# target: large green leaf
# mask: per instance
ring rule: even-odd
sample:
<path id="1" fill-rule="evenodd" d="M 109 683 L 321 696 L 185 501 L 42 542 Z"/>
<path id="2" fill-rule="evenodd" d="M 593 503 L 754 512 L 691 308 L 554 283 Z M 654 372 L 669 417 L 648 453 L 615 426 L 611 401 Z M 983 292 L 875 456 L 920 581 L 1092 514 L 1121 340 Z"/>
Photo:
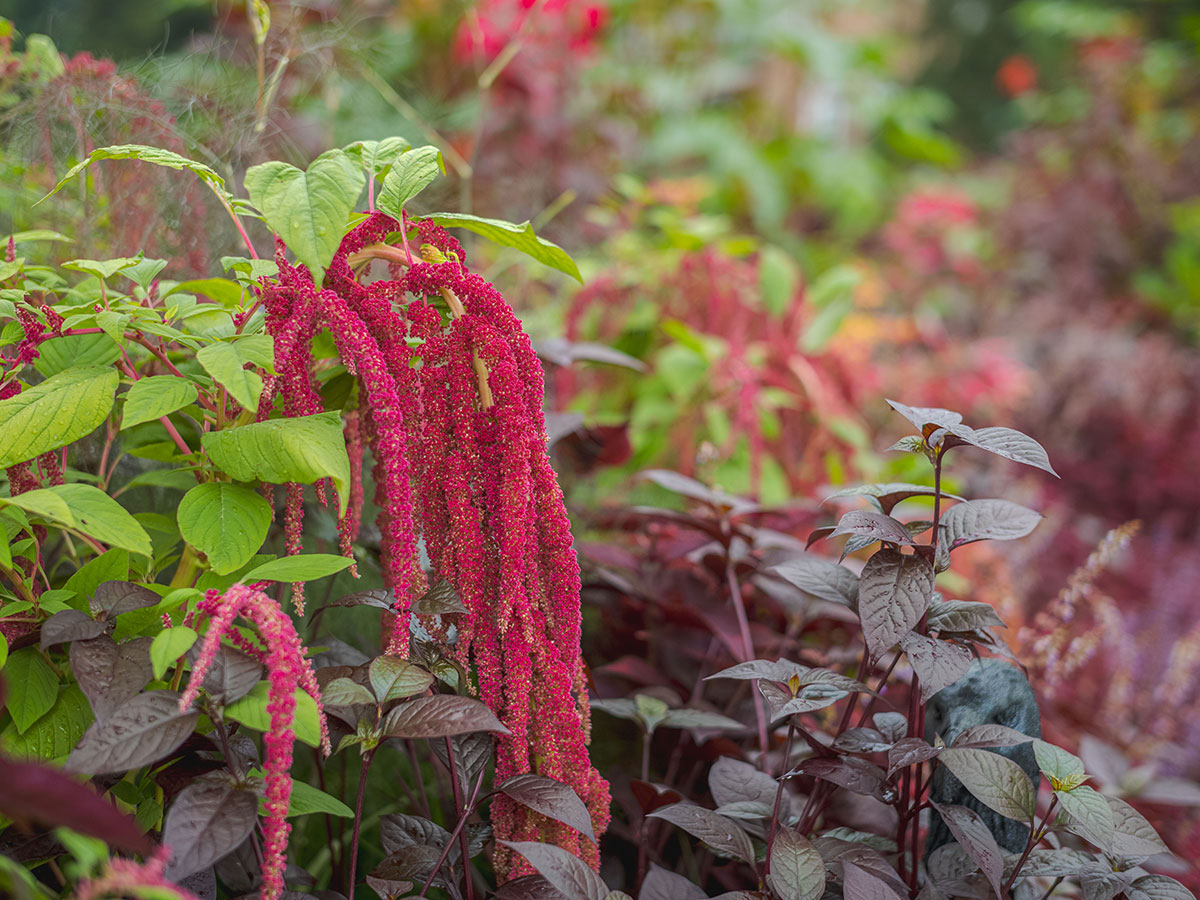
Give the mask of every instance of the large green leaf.
<path id="1" fill-rule="evenodd" d="M 110 335 L 102 333 L 68 335 L 48 339 L 39 346 L 39 357 L 33 366 L 39 373 L 48 378 L 75 367 L 91 366 L 106 367 L 119 358 L 121 353 L 120 346 Z"/>
<path id="2" fill-rule="evenodd" d="M 192 646 L 198 638 L 197 632 L 190 627 L 180 625 L 166 628 L 153 638 L 149 653 L 155 679 L 162 679 L 168 669 L 178 661 Z"/>
<path id="3" fill-rule="evenodd" d="M 27 647 L 11 655 L 5 667 L 5 677 L 8 687 L 7 707 L 18 732 L 24 732 L 53 706 L 58 695 L 58 676 L 36 648 Z"/>
<path id="4" fill-rule="evenodd" d="M 197 395 L 196 385 L 187 379 L 172 375 L 145 377 L 134 383 L 124 397 L 123 412 L 121 426 L 124 429 L 165 416 L 195 402 Z"/>
<path id="5" fill-rule="evenodd" d="M 205 434 L 202 439 L 203 446 L 215 465 L 240 482 L 258 480 L 279 484 L 290 482 L 313 483 L 327 477 L 331 479 L 339 496 L 341 514 L 345 514 L 348 503 L 347 488 L 350 476 L 350 467 L 339 412 L 327 412 L 311 416 L 276 419 Z"/>
<path id="6" fill-rule="evenodd" d="M 267 709 L 269 688 L 268 681 L 260 681 L 247 695 L 225 707 L 223 715 L 256 731 L 267 732 L 270 727 L 270 714 Z M 320 724 L 319 715 L 315 701 L 301 689 L 296 689 L 295 694 L 296 705 L 294 712 L 293 729 L 297 738 L 313 747 L 320 746 Z"/>
<path id="7" fill-rule="evenodd" d="M 387 139 L 358 141 L 344 147 L 346 153 L 361 164 L 364 170 L 375 177 L 386 176 L 400 155 L 405 153 L 411 146 L 407 140 L 401 137 L 392 137 Z"/>
<path id="8" fill-rule="evenodd" d="M 355 560 L 346 557 L 328 554 L 303 554 L 284 557 L 264 563 L 242 576 L 242 581 L 250 584 L 260 581 L 298 582 L 314 580 L 335 574 L 349 567 Z"/>
<path id="9" fill-rule="evenodd" d="M 309 269 L 318 285 L 345 233 L 346 225 L 365 180 L 361 167 L 342 150 L 336 149 L 322 154 L 304 171 L 285 163 L 274 161 L 252 167 L 246 172 L 244 183 L 251 200 L 262 213 L 269 227 L 281 237 L 299 261 Z"/>
<path id="10" fill-rule="evenodd" d="M 42 202 L 62 189 L 66 184 L 97 160 L 133 159 L 177 170 L 187 170 L 196 174 L 227 206 L 234 200 L 224 186 L 224 179 L 209 167 L 163 148 L 136 144 L 110 146 L 94 150 L 83 160 L 71 168 L 46 196 L 37 202 Z"/>
<path id="11" fill-rule="evenodd" d="M 94 486 L 83 484 L 67 484 L 27 492 L 14 498 L 0 498 L 0 502 L 11 504 L 48 519 L 114 547 L 149 557 L 152 553 L 151 541 L 141 524 L 116 501 Z"/>
<path id="12" fill-rule="evenodd" d="M 406 203 L 418 194 L 444 170 L 440 151 L 431 146 L 423 146 L 403 153 L 395 159 L 383 183 L 377 202 L 377 208 L 399 221 Z"/>
<path id="13" fill-rule="evenodd" d="M 12 398 L 0 401 L 0 469 L 34 458 L 45 452 L 62 447 L 89 433 L 104 421 L 113 403 L 119 377 L 113 368 L 81 367 L 62 372 Z"/>
<path id="14" fill-rule="evenodd" d="M 536 235 L 531 224 L 527 221 L 520 224 L 456 213 L 435 213 L 425 218 L 445 227 L 460 227 L 479 234 L 494 243 L 519 250 L 545 265 L 565 273 L 583 284 L 579 268 L 569 254 L 559 246 Z"/>
<path id="15" fill-rule="evenodd" d="M 204 368 L 220 385 L 224 387 L 244 409 L 256 410 L 263 387 L 263 382 L 258 373 L 245 369 L 244 365 L 252 361 L 239 351 L 240 342 L 222 342 L 218 341 L 203 348 L 197 353 L 197 359 Z"/>
<path id="16" fill-rule="evenodd" d="M 39 718 L 22 733 L 12 723 L 0 736 L 0 742 L 6 753 L 17 756 L 64 761 L 81 738 L 94 719 L 88 700 L 77 684 L 70 684 L 58 690 L 57 699 L 47 713 Z"/>
<path id="17" fill-rule="evenodd" d="M 195 485 L 184 497 L 178 509 L 177 519 L 181 535 L 192 546 L 206 555 L 213 571 L 223 575 L 233 572 L 245 565 L 259 549 L 266 537 L 272 518 L 271 507 L 262 496 L 244 487 L 222 482 Z"/>

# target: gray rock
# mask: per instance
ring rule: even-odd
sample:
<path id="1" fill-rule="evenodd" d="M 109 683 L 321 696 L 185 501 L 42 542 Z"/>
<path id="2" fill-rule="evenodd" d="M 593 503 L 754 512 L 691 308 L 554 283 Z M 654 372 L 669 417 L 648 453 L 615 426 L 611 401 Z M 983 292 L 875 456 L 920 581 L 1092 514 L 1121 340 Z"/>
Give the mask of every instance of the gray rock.
<path id="1" fill-rule="evenodd" d="M 984 659 L 975 661 L 966 675 L 934 696 L 927 705 L 925 738 L 932 743 L 936 734 L 948 743 L 968 728 L 987 723 L 1004 725 L 1036 739 L 1041 737 L 1040 715 L 1033 689 L 1020 669 L 999 659 Z M 994 812 L 972 796 L 957 778 L 940 765 L 934 775 L 931 787 L 931 799 L 940 804 L 955 804 L 969 808 L 980 815 L 1001 847 L 1011 852 L 1021 852 L 1025 847 L 1029 834 L 1028 826 Z M 1036 790 L 1040 776 L 1031 744 L 990 750 L 1018 763 L 1029 776 Z M 925 849 L 926 861 L 935 849 L 953 842 L 954 838 L 939 816 L 933 812 Z"/>

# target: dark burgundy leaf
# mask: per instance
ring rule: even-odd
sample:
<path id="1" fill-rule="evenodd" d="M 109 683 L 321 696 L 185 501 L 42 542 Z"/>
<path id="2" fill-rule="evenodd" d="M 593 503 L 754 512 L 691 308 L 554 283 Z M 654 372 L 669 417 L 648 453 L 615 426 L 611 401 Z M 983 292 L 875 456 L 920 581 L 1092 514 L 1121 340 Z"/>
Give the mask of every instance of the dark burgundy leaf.
<path id="1" fill-rule="evenodd" d="M 936 748 L 920 738 L 912 737 L 906 737 L 899 740 L 888 752 L 888 776 L 890 777 L 897 771 L 912 765 L 920 763 L 938 756 L 941 752 L 941 748 Z"/>
<path id="2" fill-rule="evenodd" d="M 930 602 L 928 624 L 930 629 L 940 632 L 962 632 L 995 626 L 1003 627 L 1005 624 L 990 604 L 984 602 L 955 600 L 949 601 L 935 599 Z"/>
<path id="3" fill-rule="evenodd" d="M 652 863 L 649 872 L 643 881 L 637 900 L 707 900 L 707 895 L 703 889 L 684 877 Z"/>
<path id="4" fill-rule="evenodd" d="M 697 480 L 673 471 L 660 469 L 651 469 L 639 473 L 639 477 L 649 480 L 674 493 L 703 502 L 717 508 L 734 509 L 753 505 L 748 502 L 720 491 L 709 488 Z"/>
<path id="5" fill-rule="evenodd" d="M 389 885 L 398 885 L 404 882 L 426 881 L 442 853 L 440 848 L 428 845 L 410 845 L 397 853 L 390 855 L 371 871 L 368 877 Z M 457 897 L 459 893 L 453 881 L 446 877 L 446 868 L 444 865 L 431 882 L 431 886 L 442 888 Z"/>
<path id="6" fill-rule="evenodd" d="M 834 748 L 843 752 L 860 753 L 886 752 L 894 743 L 883 736 L 884 735 L 875 729 L 862 727 L 848 729 L 836 738 L 833 743 Z"/>
<path id="7" fill-rule="evenodd" d="M 851 608 L 857 604 L 859 589 L 859 580 L 850 570 L 827 559 L 811 555 L 806 555 L 792 558 L 768 570 L 807 594 L 822 600 Z"/>
<path id="8" fill-rule="evenodd" d="M 741 826 L 734 821 L 711 810 L 686 802 L 660 808 L 648 814 L 647 818 L 661 818 L 674 824 L 714 849 L 724 854 L 750 863 L 754 862 L 754 851 L 751 841 Z"/>
<path id="9" fill-rule="evenodd" d="M 878 730 L 889 740 L 893 742 L 898 741 L 906 735 L 908 726 L 907 718 L 903 714 L 895 712 L 881 712 L 874 715 L 872 720 Z"/>
<path id="10" fill-rule="evenodd" d="M 181 714 L 178 709 L 180 694 L 169 691 L 151 691 L 131 698 L 123 703 L 105 720 L 94 723 L 68 759 L 66 766 L 67 770 L 95 775 L 126 772 L 164 759 L 183 743 L 195 728 L 200 714 L 194 711 Z"/>
<path id="11" fill-rule="evenodd" d="M 900 896 L 886 881 L 850 862 L 843 862 L 844 875 L 843 892 L 844 900 L 901 900 Z"/>
<path id="12" fill-rule="evenodd" d="M 841 490 L 830 495 L 822 502 L 849 497 L 864 497 L 878 506 L 883 513 L 890 515 L 893 508 L 902 501 L 916 497 L 935 497 L 935 491 L 933 487 L 904 483 L 878 483 L 858 486 Z M 958 500 L 963 499 L 957 495 L 942 491 L 941 497 Z"/>
<path id="13" fill-rule="evenodd" d="M 168 811 L 164 824 L 163 843 L 172 847 L 172 856 L 165 873 L 168 878 L 177 880 L 213 864 L 239 847 L 251 833 L 257 821 L 258 799 L 252 791 L 238 789 L 224 780 L 201 780 L 182 790 Z"/>
<path id="14" fill-rule="evenodd" d="M 848 692 L 829 684 L 814 684 L 803 687 L 795 697 L 790 691 L 768 681 L 759 681 L 759 691 L 767 702 L 770 709 L 772 720 L 814 711 L 831 706 L 847 696 Z"/>
<path id="15" fill-rule="evenodd" d="M 127 612 L 157 605 L 161 600 L 160 596 L 146 587 L 125 581 L 106 581 L 99 585 L 89 603 L 93 615 L 102 620 L 110 619 Z"/>
<path id="16" fill-rule="evenodd" d="M 497 789 L 512 799 L 533 810 L 575 829 L 594 842 L 596 840 L 590 815 L 586 807 L 571 787 L 548 777 L 532 774 L 523 774 L 506 779 Z"/>
<path id="17" fill-rule="evenodd" d="M 951 747 L 986 748 L 1015 746 L 1032 741 L 1034 738 L 1014 729 L 996 723 L 987 723 L 967 728 L 957 735 L 951 743 Z"/>
<path id="18" fill-rule="evenodd" d="M 461 788 L 466 794 L 472 789 L 480 771 L 486 766 L 491 758 L 493 749 L 493 739 L 488 732 L 473 732 L 450 737 L 456 763 L 455 769 L 458 774 Z M 429 744 L 432 751 L 447 767 L 449 762 L 444 741 L 436 740 Z"/>
<path id="19" fill-rule="evenodd" d="M 844 876 L 843 868 L 846 863 L 850 863 L 875 875 L 890 884 L 899 892 L 907 891 L 907 887 L 883 855 L 878 847 L 865 844 L 866 836 L 856 840 L 848 840 L 827 835 L 813 839 L 812 843 L 824 861 L 827 868 L 839 879 Z M 887 853 L 892 854 L 895 849 L 895 843 L 890 841 L 881 845 Z M 845 832 L 845 829 L 835 829 L 835 832 Z"/>
<path id="20" fill-rule="evenodd" d="M 144 637 L 117 644 L 106 635 L 91 640 L 73 642 L 69 649 L 70 664 L 77 681 L 90 703 L 97 720 L 102 721 L 128 699 L 138 694 L 150 680 L 153 673 L 149 654 L 152 638 Z"/>
<path id="21" fill-rule="evenodd" d="M 390 814 L 380 817 L 380 841 L 385 854 L 391 856 L 411 847 L 429 846 L 441 851 L 451 835 L 439 825 L 421 817 L 399 814 Z"/>
<path id="22" fill-rule="evenodd" d="M 997 426 L 973 429 L 960 425 L 949 430 L 963 442 L 1013 461 L 1041 469 L 1058 477 L 1050 463 L 1045 449 L 1034 439 L 1023 433 L 1007 427 Z"/>
<path id="23" fill-rule="evenodd" d="M 720 757 L 710 770 L 708 781 L 709 788 L 717 805 L 722 806 L 741 801 L 747 801 L 764 803 L 769 807 L 773 805 L 778 785 L 776 779 L 745 762 L 728 757 Z"/>
<path id="24" fill-rule="evenodd" d="M 101 839 L 113 847 L 147 855 L 153 848 L 152 842 L 143 834 L 132 817 L 117 810 L 111 802 L 102 798 L 87 786 L 51 767 L 37 763 L 10 761 L 0 756 L 0 814 L 19 823 L 34 823 L 47 827 L 67 827 L 84 834 Z"/>
<path id="25" fill-rule="evenodd" d="M 969 671 L 973 657 L 969 649 L 910 631 L 900 641 L 900 646 L 919 679 L 922 702 L 926 702 L 934 694 L 957 681 Z"/>
<path id="26" fill-rule="evenodd" d="M 241 650 L 219 644 L 211 667 L 203 682 L 203 689 L 215 703 L 224 706 L 232 703 L 248 694 L 263 677 L 263 665 Z M 187 659 L 194 666 L 199 656 L 201 643 L 197 642 L 188 650 Z"/>
<path id="27" fill-rule="evenodd" d="M 668 786 L 634 779 L 630 783 L 630 788 L 644 815 L 648 815 L 658 809 L 682 802 L 684 797 L 676 790 Z"/>
<path id="28" fill-rule="evenodd" d="M 519 854 L 558 891 L 570 900 L 604 900 L 609 892 L 603 881 L 587 864 L 569 852 L 553 845 L 527 841 L 520 842 L 498 841 Z"/>
<path id="29" fill-rule="evenodd" d="M 493 896 L 497 900 L 566 900 L 565 896 L 551 885 L 544 877 L 538 874 L 533 874 L 514 879 L 499 886 Z"/>
<path id="30" fill-rule="evenodd" d="M 364 606 L 385 610 L 391 610 L 394 600 L 394 596 L 391 591 L 384 589 L 377 589 L 353 593 L 326 603 L 314 616 L 314 620 L 327 609 L 336 607 L 345 608 Z"/>
<path id="31" fill-rule="evenodd" d="M 817 900 L 824 892 L 826 881 L 826 873 L 823 860 L 810 841 L 794 829 L 783 824 L 776 832 L 770 847 L 768 882 L 777 897 L 793 900 Z"/>
<path id="32" fill-rule="evenodd" d="M 949 428 L 962 422 L 961 414 L 942 408 L 913 407 L 888 399 L 886 402 L 920 431 L 924 432 L 927 426 L 932 425 L 938 428 Z"/>
<path id="33" fill-rule="evenodd" d="M 376 658 L 369 663 L 368 672 L 369 682 L 375 698 L 380 703 L 406 698 L 424 692 L 433 682 L 434 678 L 430 673 L 409 661 L 393 656 L 384 655 Z"/>
<path id="34" fill-rule="evenodd" d="M 1168 848 L 1149 821 L 1129 804 L 1117 798 L 1105 796 L 1106 801 L 1113 813 L 1114 825 L 1114 836 L 1111 847 L 1114 853 L 1126 858 L 1137 858 L 1142 860 L 1159 853 L 1167 852 Z"/>
<path id="35" fill-rule="evenodd" d="M 215 871 L 211 866 L 178 881 L 179 886 L 185 889 L 201 900 L 217 900 L 217 887 Z"/>
<path id="36" fill-rule="evenodd" d="M 412 612 L 421 615 L 464 614 L 470 612 L 463 602 L 454 587 L 449 582 L 442 580 L 436 580 L 423 595 L 415 600 L 412 605 Z"/>
<path id="37" fill-rule="evenodd" d="M 834 537 L 845 534 L 852 534 L 871 537 L 875 540 L 906 545 L 913 545 L 914 541 L 902 522 L 882 513 L 863 510 L 852 510 L 842 516 L 830 537 Z"/>
<path id="38" fill-rule="evenodd" d="M 822 526 L 811 531 L 806 541 L 805 548 L 806 550 L 819 541 L 828 538 L 834 531 L 837 526 Z"/>
<path id="39" fill-rule="evenodd" d="M 859 613 L 863 626 L 864 637 L 873 659 L 877 659 L 916 626 L 926 611 L 933 592 L 934 574 L 932 565 L 923 557 L 902 554 L 895 550 L 885 548 L 877 552 L 867 561 L 860 579 Z"/>
<path id="40" fill-rule="evenodd" d="M 966 501 L 957 504 L 946 511 L 939 520 L 939 539 L 948 551 L 966 544 L 983 540 L 1012 540 L 1026 536 L 1034 530 L 1043 516 L 1035 511 L 1008 501 L 996 499 Z"/>
<path id="41" fill-rule="evenodd" d="M 252 840 L 247 839 L 232 852 L 224 857 L 213 866 L 222 883 L 232 892 L 250 892 L 261 884 L 261 867 L 258 862 Z"/>
<path id="42" fill-rule="evenodd" d="M 442 737 L 470 732 L 495 732 L 508 734 L 507 730 L 484 703 L 468 698 L 452 695 L 438 695 L 412 698 L 393 709 L 382 720 L 381 729 L 388 737 L 409 739 Z"/>
<path id="43" fill-rule="evenodd" d="M 106 627 L 104 623 L 98 622 L 78 610 L 68 609 L 56 613 L 48 618 L 41 626 L 40 637 L 40 648 L 45 650 L 58 644 L 95 638 L 104 633 Z"/>
<path id="44" fill-rule="evenodd" d="M 1195 900 L 1195 895 L 1185 886 L 1175 879 L 1165 875 L 1151 874 L 1139 877 L 1131 882 L 1127 895 L 1130 900 Z"/>
<path id="45" fill-rule="evenodd" d="M 1105 871 L 1106 867 L 1103 861 L 1089 853 L 1074 849 L 1064 848 L 1062 849 L 1036 849 L 1031 852 L 1020 871 L 1020 877 L 1035 876 L 1052 877 L 1065 876 L 1063 877 L 1078 876 Z"/>
<path id="46" fill-rule="evenodd" d="M 1002 896 L 1001 883 L 1004 870 L 1004 854 L 988 826 L 978 813 L 966 807 L 957 805 L 942 805 L 931 801 L 933 808 L 939 814 L 953 836 L 968 855 L 977 863 L 998 897 Z"/>
<path id="47" fill-rule="evenodd" d="M 803 761 L 790 772 L 788 776 L 799 775 L 806 775 L 829 781 L 855 793 L 873 796 L 879 795 L 886 786 L 886 776 L 882 769 L 864 760 L 849 757 L 839 759 L 821 758 L 813 758 Z"/>

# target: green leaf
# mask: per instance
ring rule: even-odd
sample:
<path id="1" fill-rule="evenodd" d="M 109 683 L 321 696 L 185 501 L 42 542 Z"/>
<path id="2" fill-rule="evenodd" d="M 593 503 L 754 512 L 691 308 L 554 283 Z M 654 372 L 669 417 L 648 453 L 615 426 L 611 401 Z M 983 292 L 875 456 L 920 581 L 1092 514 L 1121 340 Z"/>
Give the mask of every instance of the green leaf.
<path id="1" fill-rule="evenodd" d="M 440 174 L 445 172 L 440 151 L 431 146 L 422 146 L 403 153 L 394 161 L 382 185 L 376 204 L 379 210 L 400 221 L 406 203 L 418 194 Z"/>
<path id="2" fill-rule="evenodd" d="M 799 271 L 794 259 L 785 251 L 773 245 L 766 245 L 759 254 L 759 289 L 765 306 L 772 315 L 781 316 L 789 309 L 796 296 L 796 291 L 799 280 Z"/>
<path id="3" fill-rule="evenodd" d="M 461 227 L 476 233 L 499 245 L 514 248 L 542 263 L 574 278 L 582 284 L 583 280 L 576 263 L 561 247 L 536 235 L 529 221 L 518 224 L 505 221 L 478 217 L 464 214 L 436 213 L 424 218 L 444 227 Z"/>
<path id="4" fill-rule="evenodd" d="M 43 229 L 35 229 L 15 233 L 10 236 L 14 243 L 18 246 L 22 244 L 43 241 L 65 243 L 71 243 L 72 239 L 67 236 L 55 231 Z M 0 239 L 0 243 L 7 245 L 9 238 Z"/>
<path id="5" fill-rule="evenodd" d="M 12 398 L 0 401 L 0 469 L 32 459 L 47 451 L 57 449 L 88 434 L 104 421 L 113 403 L 119 377 L 115 370 L 92 367 L 83 367 L 62 372 Z"/>
<path id="6" fill-rule="evenodd" d="M 150 657 L 155 679 L 162 679 L 169 668 L 192 647 L 198 637 L 197 632 L 189 627 L 180 625 L 164 629 L 154 638 L 150 648 Z"/>
<path id="7" fill-rule="evenodd" d="M 166 297 L 178 293 L 190 293 L 201 294 L 210 298 L 228 309 L 235 309 L 240 305 L 245 289 L 236 281 L 222 278 L 192 279 L 175 285 L 166 293 Z M 270 260 L 271 265 L 275 266 L 274 260 Z M 273 274 L 277 274 L 277 268 Z"/>
<path id="8" fill-rule="evenodd" d="M 340 514 L 344 515 L 348 506 L 349 462 L 339 413 L 335 411 L 304 417 L 275 419 L 205 434 L 201 440 L 213 463 L 236 480 L 247 482 L 257 480 L 278 484 L 290 482 L 313 483 L 327 477 L 332 480 L 340 499 Z"/>
<path id="9" fill-rule="evenodd" d="M 292 783 L 286 818 L 317 813 L 323 813 L 345 818 L 354 818 L 353 810 L 337 798 L 304 782 L 292 779 Z M 264 777 L 261 769 L 255 768 L 250 773 L 256 777 Z M 260 811 L 263 808 L 260 801 Z"/>
<path id="10" fill-rule="evenodd" d="M 50 760 L 64 761 L 82 737 L 94 718 L 88 701 L 77 683 L 65 686 L 57 692 L 57 698 L 50 710 L 36 721 L 23 733 L 17 731 L 15 724 L 10 724 L 0 736 L 0 743 L 7 753 L 17 756 Z M 6 672 L 10 685 L 12 676 Z"/>
<path id="11" fill-rule="evenodd" d="M 56 494 L 66 501 L 74 520 L 70 527 L 112 547 L 122 548 L 148 557 L 152 555 L 152 546 L 148 535 L 137 520 L 116 501 L 94 486 L 82 484 L 67 484 L 44 489 Z"/>
<path id="12" fill-rule="evenodd" d="M 142 260 L 138 257 L 126 257 L 106 260 L 78 259 L 68 261 L 61 264 L 64 269 L 83 272 L 94 276 L 102 280 L 106 280 L 122 270 L 136 265 Z"/>
<path id="13" fill-rule="evenodd" d="M 213 571 L 222 575 L 231 573 L 245 565 L 259 549 L 266 538 L 273 516 L 271 507 L 262 496 L 244 487 L 222 482 L 195 485 L 184 497 L 179 506 L 177 519 L 181 535 L 192 546 L 206 555 Z"/>
<path id="14" fill-rule="evenodd" d="M 304 782 L 293 779 L 287 814 L 287 818 L 316 813 L 324 813 L 345 818 L 354 818 L 353 810 L 337 798 Z"/>
<path id="15" fill-rule="evenodd" d="M 367 173 L 377 177 L 386 176 L 399 156 L 405 153 L 411 145 L 406 139 L 399 137 L 391 137 L 381 140 L 372 140 L 358 141 L 346 146 L 344 149 L 347 155 L 359 162 Z"/>
<path id="16" fill-rule="evenodd" d="M 263 387 L 262 378 L 257 373 L 243 368 L 244 364 L 249 362 L 238 349 L 239 342 L 215 342 L 201 349 L 197 354 L 197 359 L 207 372 L 221 385 L 226 388 L 233 397 L 243 408 L 251 411 L 256 410 Z"/>
<path id="17" fill-rule="evenodd" d="M 299 261 L 309 269 L 316 283 L 320 284 L 325 268 L 332 259 L 345 233 L 347 221 L 365 182 L 361 169 L 339 148 L 318 156 L 305 172 L 283 162 L 269 162 L 252 167 L 245 173 L 244 184 L 252 202 L 263 214 L 268 226 L 280 236 Z"/>
<path id="18" fill-rule="evenodd" d="M 223 715 L 256 731 L 267 732 L 270 728 L 270 715 L 267 710 L 269 682 L 261 680 L 246 696 L 225 707 Z M 301 689 L 296 689 L 295 694 L 296 705 L 294 713 L 293 729 L 298 739 L 311 746 L 316 747 L 320 745 L 320 731 L 319 716 L 315 701 Z"/>
<path id="19" fill-rule="evenodd" d="M 260 581 L 297 582 L 314 580 L 332 575 L 349 567 L 354 562 L 350 558 L 328 554 L 305 554 L 283 557 L 263 564 L 244 574 L 240 579 L 245 583 L 250 584 Z"/>
<path id="20" fill-rule="evenodd" d="M 8 658 L 9 652 L 9 648 L 7 639 L 4 634 L 0 633 L 0 670 L 3 670 Z"/>
<path id="21" fill-rule="evenodd" d="M 84 160 L 72 167 L 46 196 L 39 200 L 39 204 L 62 189 L 66 184 L 96 161 L 114 159 L 131 159 L 179 170 L 189 170 L 198 176 L 218 197 L 228 207 L 234 198 L 224 187 L 224 179 L 209 167 L 162 148 L 137 144 L 126 144 L 94 149 Z"/>
<path id="22" fill-rule="evenodd" d="M 23 733 L 53 706 L 58 696 L 58 677 L 39 651 L 31 646 L 12 654 L 5 667 L 5 679 L 8 686 L 7 708 L 18 732 Z"/>
<path id="23" fill-rule="evenodd" d="M 90 366 L 107 367 L 120 357 L 120 346 L 109 334 L 99 333 L 68 335 L 49 339 L 39 346 L 40 356 L 33 366 L 39 373 L 48 378 L 75 367 Z"/>
<path id="24" fill-rule="evenodd" d="M 1087 780 L 1084 764 L 1080 758 L 1061 748 L 1041 740 L 1035 740 L 1032 745 L 1038 766 L 1056 791 L 1071 791 L 1077 788 Z"/>
<path id="25" fill-rule="evenodd" d="M 129 266 L 123 270 L 124 276 L 130 279 L 145 291 L 149 291 L 150 286 L 156 278 L 167 265 L 166 259 L 139 258 L 135 265 Z"/>
<path id="26" fill-rule="evenodd" d="M 130 561 L 129 552 L 118 547 L 96 557 L 75 571 L 62 587 L 66 590 L 73 591 L 81 598 L 92 598 L 100 584 L 107 581 L 122 581 L 129 576 Z"/>
<path id="27" fill-rule="evenodd" d="M 165 416 L 195 402 L 197 398 L 197 386 L 187 379 L 172 375 L 147 376 L 134 383 L 125 395 L 121 426 L 122 430 Z"/>

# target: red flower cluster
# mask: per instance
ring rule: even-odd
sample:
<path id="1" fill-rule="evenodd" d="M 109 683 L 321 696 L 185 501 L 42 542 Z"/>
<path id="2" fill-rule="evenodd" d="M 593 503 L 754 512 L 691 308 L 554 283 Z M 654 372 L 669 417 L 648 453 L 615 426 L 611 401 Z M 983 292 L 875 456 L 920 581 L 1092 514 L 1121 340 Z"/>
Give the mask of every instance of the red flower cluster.
<path id="1" fill-rule="evenodd" d="M 330 330 L 345 367 L 359 379 L 359 407 L 346 415 L 347 446 L 357 467 L 366 448 L 374 460 L 384 577 L 396 600 L 389 652 L 407 655 L 411 601 L 426 587 L 417 559 L 418 524 L 435 574 L 453 585 L 470 611 L 459 623 L 455 654 L 477 667 L 480 694 L 512 732 L 499 742 L 496 778 L 536 772 L 569 784 L 589 807 L 598 834 L 608 823 L 609 788 L 587 759 L 588 705 L 580 643 L 579 572 L 562 495 L 547 456 L 541 366 L 513 310 L 490 284 L 463 268 L 464 251 L 444 230 L 423 222 L 418 233 L 432 262 L 418 262 L 402 273 L 405 255 L 381 244 L 400 224 L 375 213 L 345 238 L 319 289 L 305 269 L 289 265 L 278 248 L 279 279 L 263 281 L 267 328 L 274 337 L 277 377 L 265 392 L 259 413 L 264 418 L 279 395 L 289 417 L 320 412 L 321 400 L 311 373 L 311 341 L 319 328 Z M 552 841 L 598 866 L 598 849 L 568 827 L 500 798 L 492 816 L 498 839 Z M 391 259 L 394 278 L 363 285 L 354 267 L 373 254 Z M 500 849 L 495 864 L 502 878 L 530 871 L 521 860 Z M 362 508 L 360 491 L 340 526 L 344 547 L 352 540 Z M 298 547 L 300 506 L 289 497 L 287 529 L 290 550 Z"/>
<path id="2" fill-rule="evenodd" d="M 295 737 L 292 730 L 296 688 L 301 688 L 316 700 L 321 722 L 323 750 L 330 753 L 329 739 L 318 685 L 292 621 L 273 600 L 258 590 L 238 584 L 221 595 L 211 590 L 198 604 L 198 611 L 212 618 L 187 687 L 180 699 L 180 711 L 191 706 L 211 666 L 223 636 L 238 634 L 231 629 L 234 619 L 241 615 L 253 622 L 267 650 L 263 652 L 244 641 L 238 642 L 266 665 L 269 675 L 268 712 L 270 716 L 270 728 L 265 738 L 266 821 L 264 827 L 264 859 L 262 900 L 276 900 L 285 889 L 283 877 L 290 826 L 286 820 L 291 787 L 290 768 Z"/>

